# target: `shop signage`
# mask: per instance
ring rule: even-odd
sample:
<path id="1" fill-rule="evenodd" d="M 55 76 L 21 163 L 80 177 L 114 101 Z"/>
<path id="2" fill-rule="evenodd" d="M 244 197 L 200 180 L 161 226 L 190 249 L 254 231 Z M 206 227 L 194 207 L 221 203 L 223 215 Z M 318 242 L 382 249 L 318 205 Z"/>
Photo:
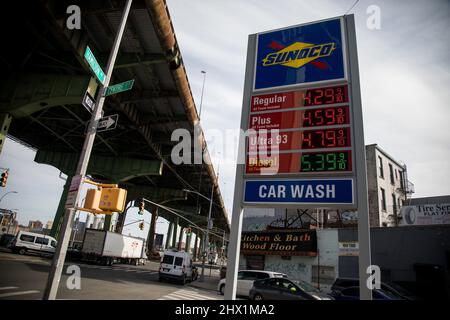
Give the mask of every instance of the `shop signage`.
<path id="1" fill-rule="evenodd" d="M 248 232 L 243 232 L 241 239 L 241 252 L 245 254 L 260 255 L 298 256 L 317 256 L 317 239 L 315 230 L 310 231 L 270 231 Z"/>

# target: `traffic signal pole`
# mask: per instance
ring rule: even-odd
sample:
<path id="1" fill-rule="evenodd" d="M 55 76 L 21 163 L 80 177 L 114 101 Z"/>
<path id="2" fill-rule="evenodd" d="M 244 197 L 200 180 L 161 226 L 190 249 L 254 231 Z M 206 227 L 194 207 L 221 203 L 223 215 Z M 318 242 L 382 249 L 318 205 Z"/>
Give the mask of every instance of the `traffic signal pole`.
<path id="1" fill-rule="evenodd" d="M 61 277 L 72 227 L 71 228 L 76 205 L 79 199 L 80 189 L 84 175 L 85 176 L 97 130 L 97 125 L 101 115 L 105 98 L 103 94 L 109 84 L 119 48 L 131 6 L 132 0 L 127 0 L 121 19 L 120 23 L 107 64 L 105 79 L 101 85 L 97 94 L 96 102 L 80 156 L 76 172 L 72 181 L 71 187 L 77 192 L 73 195 L 75 199 L 73 208 L 67 209 L 63 219 L 60 234 L 50 270 L 43 298 L 45 300 L 54 300 L 56 297 Z"/>

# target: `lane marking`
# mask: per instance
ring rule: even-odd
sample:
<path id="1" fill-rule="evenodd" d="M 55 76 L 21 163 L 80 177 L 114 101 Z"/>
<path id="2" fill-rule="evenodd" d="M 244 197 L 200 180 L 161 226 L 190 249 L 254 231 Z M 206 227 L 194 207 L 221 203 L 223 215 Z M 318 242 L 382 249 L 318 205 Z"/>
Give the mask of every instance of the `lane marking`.
<path id="1" fill-rule="evenodd" d="M 0 298 L 3 298 L 13 296 L 23 295 L 39 293 L 41 291 L 35 290 L 30 290 L 28 291 L 23 291 L 15 292 L 0 294 Z"/>
<path id="2" fill-rule="evenodd" d="M 16 289 L 19 287 L 0 287 L 0 290 L 9 290 Z"/>

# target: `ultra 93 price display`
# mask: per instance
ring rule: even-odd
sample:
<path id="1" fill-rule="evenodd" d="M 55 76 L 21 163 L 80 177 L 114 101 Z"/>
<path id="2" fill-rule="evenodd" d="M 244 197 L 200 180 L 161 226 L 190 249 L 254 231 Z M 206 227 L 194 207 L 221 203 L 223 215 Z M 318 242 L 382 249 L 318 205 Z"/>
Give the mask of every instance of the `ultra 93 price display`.
<path id="1" fill-rule="evenodd" d="M 346 147 L 350 147 L 350 128 L 346 127 L 346 128 L 331 129 L 313 130 L 306 130 L 302 132 L 301 137 L 301 149 L 319 149 L 323 148 Z"/>
<path id="2" fill-rule="evenodd" d="M 341 151 L 337 152 L 310 153 L 302 153 L 301 158 L 300 172 L 312 172 L 335 171 L 351 171 L 351 162 L 350 151 Z"/>

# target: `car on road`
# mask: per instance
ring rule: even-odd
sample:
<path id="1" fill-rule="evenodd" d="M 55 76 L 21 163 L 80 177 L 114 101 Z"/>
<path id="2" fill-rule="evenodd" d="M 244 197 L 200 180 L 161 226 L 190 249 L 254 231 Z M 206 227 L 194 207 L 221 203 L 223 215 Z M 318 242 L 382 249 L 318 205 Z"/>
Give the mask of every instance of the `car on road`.
<path id="1" fill-rule="evenodd" d="M 180 251 L 172 250 L 166 250 L 161 260 L 159 271 L 159 281 L 168 280 L 174 280 L 184 285 L 189 281 L 194 281 L 198 273 L 193 267 L 192 259 L 189 253 Z"/>
<path id="2" fill-rule="evenodd" d="M 331 296 L 336 300 L 360 300 L 360 291 L 359 287 L 354 286 L 356 287 L 352 287 L 346 288 L 340 291 L 335 291 L 331 293 Z M 375 300 L 403 300 L 402 298 L 392 293 L 385 291 L 381 289 L 373 289 L 372 292 L 372 299 Z"/>
<path id="3" fill-rule="evenodd" d="M 33 252 L 50 254 L 54 254 L 57 243 L 56 239 L 50 236 L 45 235 L 31 232 L 19 231 L 17 235 L 12 242 L 11 246 L 12 252 L 18 253 L 22 255 L 28 252 Z"/>
<path id="4" fill-rule="evenodd" d="M 254 281 L 259 280 L 270 278 L 280 278 L 287 277 L 287 275 L 282 273 L 270 271 L 256 270 L 243 270 L 238 272 L 237 281 L 236 296 L 249 297 L 250 289 L 252 288 Z M 225 291 L 226 278 L 224 278 L 219 281 L 218 286 L 218 291 L 223 295 Z"/>
<path id="5" fill-rule="evenodd" d="M 267 279 L 255 281 L 250 291 L 250 295 L 249 296 L 251 300 L 333 300 L 331 297 L 321 292 L 310 284 L 301 280 L 292 280 L 285 278 L 270 278 Z"/>
<path id="6" fill-rule="evenodd" d="M 381 282 L 380 289 L 386 292 L 401 298 L 405 300 L 418 300 L 419 298 L 410 292 L 398 285 L 394 283 L 389 283 Z M 334 282 L 331 288 L 331 293 L 332 291 L 333 296 L 337 295 L 338 293 L 347 288 L 354 287 L 359 287 L 359 279 L 355 278 L 337 278 Z"/>

